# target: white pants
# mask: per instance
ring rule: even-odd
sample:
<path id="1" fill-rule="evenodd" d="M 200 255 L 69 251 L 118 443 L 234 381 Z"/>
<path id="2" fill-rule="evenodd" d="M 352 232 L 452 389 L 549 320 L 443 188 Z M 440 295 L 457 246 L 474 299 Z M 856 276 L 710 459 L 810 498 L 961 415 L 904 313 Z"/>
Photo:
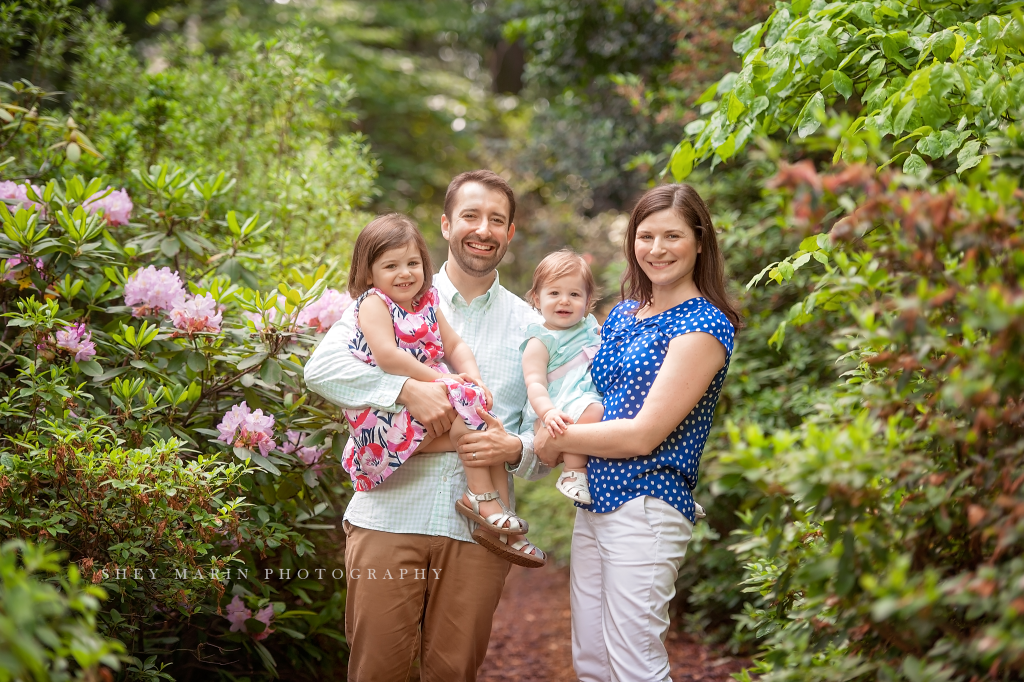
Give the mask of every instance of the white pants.
<path id="1" fill-rule="evenodd" d="M 670 682 L 670 666 L 664 642 L 669 625 L 669 603 L 675 594 L 675 583 L 694 527 L 679 511 L 657 497 L 644 496 L 632 500 L 613 512 L 600 514 L 578 509 L 572 543 L 570 588 L 574 669 L 581 682 Z"/>

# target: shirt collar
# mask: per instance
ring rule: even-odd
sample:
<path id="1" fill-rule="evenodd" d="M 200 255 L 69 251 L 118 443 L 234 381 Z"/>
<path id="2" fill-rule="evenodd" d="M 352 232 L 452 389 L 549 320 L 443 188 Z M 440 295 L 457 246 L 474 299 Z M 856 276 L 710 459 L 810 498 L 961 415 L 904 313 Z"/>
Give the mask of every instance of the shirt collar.
<path id="1" fill-rule="evenodd" d="M 446 272 L 447 260 L 441 266 L 438 272 L 433 279 L 433 284 L 437 289 L 442 299 L 453 304 L 458 300 L 464 303 L 466 302 L 449 278 Z M 485 293 L 473 301 L 479 300 L 482 305 L 487 305 L 497 297 L 500 286 L 500 275 L 495 270 L 495 278 L 490 288 Z"/>

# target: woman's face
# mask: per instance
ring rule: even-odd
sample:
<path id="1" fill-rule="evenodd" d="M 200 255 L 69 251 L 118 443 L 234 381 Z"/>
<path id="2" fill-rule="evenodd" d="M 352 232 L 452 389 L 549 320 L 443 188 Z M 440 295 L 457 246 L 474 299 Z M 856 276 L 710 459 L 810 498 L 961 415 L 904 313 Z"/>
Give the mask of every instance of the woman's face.
<path id="1" fill-rule="evenodd" d="M 650 215 L 638 225 L 634 243 L 634 252 L 641 268 L 651 281 L 654 288 L 671 287 L 692 279 L 697 256 L 700 252 L 700 246 L 697 240 L 695 231 L 672 209 L 666 209 Z"/>
<path id="2" fill-rule="evenodd" d="M 408 308 L 424 283 L 423 262 L 415 242 L 410 242 L 402 246 L 384 252 L 372 265 L 369 285 L 379 288 L 398 305 Z"/>

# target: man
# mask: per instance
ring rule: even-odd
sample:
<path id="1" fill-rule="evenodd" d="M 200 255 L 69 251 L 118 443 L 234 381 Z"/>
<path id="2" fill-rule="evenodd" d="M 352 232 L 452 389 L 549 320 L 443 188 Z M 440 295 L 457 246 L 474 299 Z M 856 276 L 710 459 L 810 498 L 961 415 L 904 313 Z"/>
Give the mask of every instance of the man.
<path id="1" fill-rule="evenodd" d="M 445 317 L 474 352 L 485 384 L 493 392 L 496 420 L 487 415 L 487 430 L 469 433 L 454 447 L 446 433 L 429 444 L 372 491 L 355 493 L 345 513 L 347 586 L 346 633 L 351 649 L 348 678 L 354 682 L 405 682 L 418 652 L 423 682 L 474 680 L 486 653 L 492 620 L 510 564 L 473 542 L 467 520 L 456 512 L 455 503 L 467 489 L 463 466 L 489 466 L 504 462 L 507 471 L 525 478 L 539 478 L 551 471 L 534 456 L 532 426 L 521 422 L 527 399 L 519 348 L 528 325 L 541 319 L 526 303 L 499 285 L 496 269 L 514 235 L 515 196 L 507 183 L 492 171 L 476 170 L 455 177 L 447 190 L 441 224 L 442 234 L 449 243 L 448 259 L 434 278 Z M 389 375 L 354 358 L 347 347 L 355 324 L 351 308 L 327 335 L 304 368 L 308 388 L 344 407 L 370 406 L 390 411 L 403 404 L 435 436 L 444 433 L 457 417 L 448 400 L 444 385 Z"/>

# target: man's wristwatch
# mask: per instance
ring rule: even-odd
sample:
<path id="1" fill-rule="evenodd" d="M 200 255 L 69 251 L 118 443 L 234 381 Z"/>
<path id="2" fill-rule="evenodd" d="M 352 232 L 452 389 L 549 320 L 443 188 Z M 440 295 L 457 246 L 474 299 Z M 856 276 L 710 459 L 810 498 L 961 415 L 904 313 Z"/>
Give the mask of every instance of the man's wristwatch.
<path id="1" fill-rule="evenodd" d="M 522 462 L 523 457 L 525 453 L 526 446 L 522 439 L 516 438 L 520 440 L 521 446 L 520 454 L 514 465 L 507 462 L 504 464 L 506 471 L 510 473 L 514 473 L 518 469 Z"/>

